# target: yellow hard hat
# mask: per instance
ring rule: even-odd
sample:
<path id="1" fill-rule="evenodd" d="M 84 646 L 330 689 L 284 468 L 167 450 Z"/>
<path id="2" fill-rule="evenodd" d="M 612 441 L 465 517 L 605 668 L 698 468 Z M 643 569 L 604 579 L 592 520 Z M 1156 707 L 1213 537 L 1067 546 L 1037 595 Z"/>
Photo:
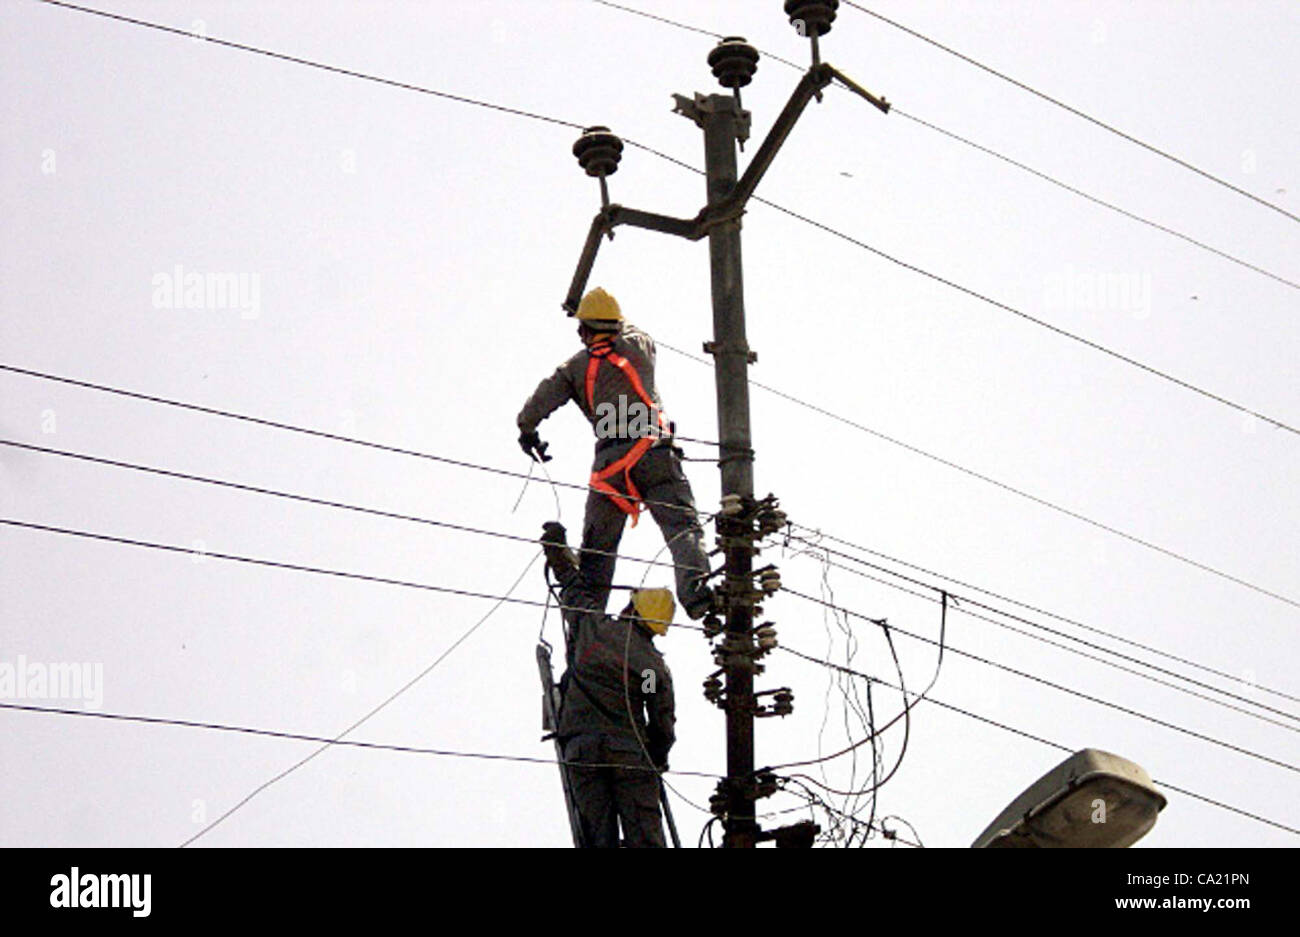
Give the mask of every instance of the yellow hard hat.
<path id="1" fill-rule="evenodd" d="M 577 319 L 596 329 L 614 330 L 623 319 L 619 305 L 615 298 L 599 286 L 585 294 L 579 305 L 576 315 Z"/>
<path id="2" fill-rule="evenodd" d="M 632 594 L 632 603 L 636 613 L 642 622 L 656 634 L 662 636 L 666 633 L 675 613 L 675 603 L 671 592 L 665 588 L 635 589 Z"/>

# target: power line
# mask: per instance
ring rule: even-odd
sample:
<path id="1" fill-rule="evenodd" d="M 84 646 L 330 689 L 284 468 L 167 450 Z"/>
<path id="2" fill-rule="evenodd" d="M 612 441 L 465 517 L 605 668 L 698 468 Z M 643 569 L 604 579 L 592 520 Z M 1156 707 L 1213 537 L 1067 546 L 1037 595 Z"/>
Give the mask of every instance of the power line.
<path id="1" fill-rule="evenodd" d="M 580 130 L 585 129 L 584 125 L 542 114 L 447 92 L 287 54 L 259 47 L 227 40 L 103 10 L 95 9 L 57 0 L 42 0 L 45 4 L 109 19 L 166 33 L 305 66 L 349 77 L 436 97 L 529 119 Z"/>
<path id="2" fill-rule="evenodd" d="M 268 788 L 296 771 L 339 742 L 391 704 L 435 669 L 482 626 L 504 603 L 504 596 L 426 667 L 337 735 L 332 742 L 324 744 L 259 785 L 216 818 L 180 844 L 180 848 L 187 847 L 209 832 Z M 504 595 L 510 596 L 531 569 L 538 556 L 542 555 L 540 550 L 530 560 Z"/>
<path id="3" fill-rule="evenodd" d="M 796 783 L 801 790 L 792 790 L 787 786 L 782 786 L 781 791 L 804 800 L 808 806 L 822 809 L 835 821 L 841 820 L 851 824 L 855 829 L 866 829 L 873 832 L 878 832 L 887 840 L 899 842 L 914 848 L 924 848 L 917 837 L 917 841 L 911 841 L 884 827 L 883 822 L 887 819 L 902 819 L 898 817 L 883 817 L 880 824 L 859 819 L 856 815 L 836 808 L 829 804 L 803 782 L 805 780 L 829 791 L 825 786 L 810 776 L 797 773 L 785 776 L 780 780 Z M 901 821 L 911 828 L 914 837 L 917 831 L 906 821 Z M 851 844 L 855 834 L 851 834 L 847 845 Z M 864 835 L 864 845 L 868 836 Z"/>
<path id="4" fill-rule="evenodd" d="M 114 18 L 121 19 L 131 22 L 136 22 L 142 25 L 152 26 L 155 28 L 163 28 L 164 30 L 177 33 L 181 35 L 189 35 L 189 34 L 179 30 L 174 30 L 163 27 L 157 27 L 156 24 L 150 24 L 139 21 L 133 21 L 123 17 L 118 17 L 111 14 L 107 14 Z M 440 96 L 452 98 L 454 100 L 461 100 L 470 103 L 478 104 L 484 106 L 491 106 L 479 101 L 474 101 L 470 99 L 465 99 L 452 95 L 440 94 Z M 271 54 L 273 53 L 268 53 L 263 50 L 258 50 L 247 47 L 243 47 L 238 44 L 221 41 L 219 43 L 230 46 L 233 48 L 245 48 L 251 51 L 261 52 L 263 54 Z M 539 117 L 539 115 L 531 114 L 524 112 L 513 111 L 512 109 L 496 107 L 499 110 L 504 110 L 510 113 L 518 113 L 522 116 Z M 315 65 L 318 63 L 313 63 L 287 56 L 277 56 L 276 57 L 284 58 L 289 61 L 296 61 L 305 64 L 310 64 Z M 97 13 L 100 11 L 88 10 L 84 8 L 75 7 L 70 4 L 57 4 L 59 5 L 66 6 L 73 9 L 78 9 L 87 12 L 92 12 Z M 346 70 L 338 69 L 331 69 L 330 70 L 338 71 L 343 74 L 353 74 Z M 385 83 L 393 84 L 399 87 L 408 87 L 401 83 L 393 82 L 387 82 Z M 580 125 L 574 124 L 568 124 L 568 122 L 552 121 L 558 123 L 563 123 L 569 126 L 577 127 Z M 1236 406 L 1220 398 L 1215 398 L 1225 403 L 1229 403 L 1230 406 Z M 1293 432 L 1297 431 L 1289 427 L 1283 427 L 1291 430 Z M 372 77 L 357 74 L 358 77 Z M 427 90 L 425 89 L 412 88 L 412 90 Z M 1203 393 L 1205 393 L 1196 388 L 1191 388 Z M 311 571 L 320 571 L 318 570 L 308 570 Z M 1152 372 L 1156 374 L 1161 372 Z M 773 207 L 779 207 L 778 205 Z M 808 220 L 807 218 L 802 220 Z M 978 295 L 977 293 L 972 295 Z M 1258 416 L 1260 414 L 1254 414 Z M 1265 417 L 1264 419 L 1270 419 Z M 1269 420 L 1271 422 L 1277 422 Z"/>
<path id="5" fill-rule="evenodd" d="M 804 538 L 793 537 L 794 540 L 831 555 L 839 556 L 958 601 L 958 611 L 1031 639 L 1142 678 L 1195 697 L 1294 732 L 1300 732 L 1300 726 L 1292 725 L 1136 670 L 1019 628 L 997 619 L 962 608 L 963 603 L 1066 639 L 1202 688 L 1299 722 L 1300 716 L 1256 701 L 1143 660 L 1085 640 L 1034 621 L 891 570 L 829 548 Z M 934 602 L 941 601 L 931 596 L 826 559 L 827 564 L 843 571 L 874 581 L 910 595 Z"/>
<path id="6" fill-rule="evenodd" d="M 99 719 L 104 720 L 199 729 L 323 744 L 327 747 L 343 746 L 370 750 L 483 760 L 598 768 L 628 768 L 634 770 L 655 770 L 649 767 L 603 763 L 564 761 L 540 757 L 463 751 L 344 739 L 333 739 L 323 736 L 239 725 L 119 713 L 113 713 L 29 705 L 0 701 L 0 709 L 4 710 Z M 720 775 L 703 772 L 673 769 L 667 772 L 676 775 L 717 779 Z"/>
<path id="7" fill-rule="evenodd" d="M 1065 745 L 931 696 L 927 696 L 926 701 L 931 704 L 1066 753 L 1073 754 L 1075 750 Z M 1161 780 L 1153 779 L 1153 783 L 1170 790 L 1239 815 L 1293 834 L 1300 835 L 1300 829 L 1293 828 L 1280 822 Z M 778 649 L 822 666 L 832 667 L 866 680 L 888 687 L 907 696 L 907 691 L 880 678 L 811 656 L 782 645 Z"/>
<path id="8" fill-rule="evenodd" d="M 65 710 L 0 703 L 0 708 L 185 726 L 251 734 L 272 735 L 321 743 L 331 742 L 327 737 L 274 732 L 269 730 L 147 717 Z M 537 601 L 490 595 L 384 578 L 217 553 L 206 553 L 216 558 L 383 583 L 482 598 L 491 598 L 510 603 L 537 606 L 542 604 Z M 147 542 L 0 518 L 0 524 L 183 553 L 192 553 L 188 548 Z M 428 754 L 552 764 L 558 763 L 551 759 L 458 752 L 342 740 L 336 744 L 356 747 L 418 752 Z M 1068 752 L 1069 748 L 976 714 L 928 696 L 928 702 Z M 1181 788 L 1165 785 L 1171 789 L 1230 811 L 1294 833 L 1300 832 L 1282 824 Z M 881 679 L 781 646 L 785 652 L 871 680 L 896 690 L 900 688 Z M 719 775 L 674 770 L 668 773 L 714 778 Z M 867 617 L 844 609 L 846 614 Z M 686 625 L 673 625 L 678 627 L 693 628 Z"/>
<path id="9" fill-rule="evenodd" d="M 1248 709 L 1092 654 L 1056 642 L 1008 624 L 995 618 L 958 606 L 956 611 L 1009 631 L 1143 679 L 1292 732 L 1300 732 L 1300 727 Z M 880 578 L 831 562 L 834 567 L 926 601 L 935 602 L 941 601 L 928 595 Z M 1277 712 L 1294 720 L 1296 716 L 1214 687 L 1209 689 L 1273 712 Z M 1178 679 L 1196 683 L 1183 675 L 1169 672 Z M 1153 665 L 1138 661 L 1143 666 L 1152 667 Z"/>
<path id="10" fill-rule="evenodd" d="M 443 456 L 428 452 L 381 443 L 270 419 L 129 390 L 0 363 L 0 370 L 158 404 L 301 434 L 376 450 L 527 481 L 532 477 L 523 473 Z M 593 490 L 590 486 L 554 480 L 551 485 L 587 492 Z M 646 501 L 641 503 L 678 507 L 664 502 Z M 712 514 L 697 512 L 700 520 L 707 520 Z"/>
<path id="11" fill-rule="evenodd" d="M 1172 375 L 1009 305 L 896 257 L 863 241 L 769 200 L 754 195 L 754 200 L 842 239 L 895 264 L 1030 322 L 1218 403 L 1300 436 L 1300 429 Z M 208 38 L 209 42 L 346 75 L 520 116 L 541 120 L 562 126 L 583 129 L 580 124 L 393 80 L 224 40 Z M 174 34 L 193 38 L 191 33 L 171 27 L 65 3 L 60 0 L 46 0 L 67 9 L 90 13 Z M 698 169 L 650 147 L 628 140 L 627 143 L 698 173 Z"/>
<path id="12" fill-rule="evenodd" d="M 1299 609 L 1300 601 L 1285 596 L 1172 550 L 1143 539 L 1041 497 L 913 445 L 769 385 L 750 378 L 750 384 L 793 403 L 920 456 L 1107 532 Z M 658 346 L 708 367 L 714 366 L 711 362 L 659 340 Z"/>
<path id="13" fill-rule="evenodd" d="M 214 477 L 197 475 L 81 453 L 24 443 L 14 440 L 0 439 L 0 445 L 97 464 L 268 496 L 375 516 L 534 545 L 540 541 L 536 538 L 453 523 L 430 518 L 309 496 L 286 491 L 239 483 Z M 672 563 L 655 560 L 648 560 L 611 551 L 585 548 L 584 552 L 612 557 L 651 566 L 674 567 Z"/>
<path id="14" fill-rule="evenodd" d="M 797 524 L 796 527 L 816 536 L 868 554 L 882 558 L 928 575 L 936 576 L 962 587 L 967 588 L 1053 619 L 1120 642 L 1177 662 L 1240 683 L 1240 677 L 1117 634 L 985 588 L 949 575 L 855 543 L 806 525 Z M 1260 691 L 1296 702 L 1300 702 L 1300 698 L 1284 692 L 1257 684 L 1252 685 Z"/>
<path id="15" fill-rule="evenodd" d="M 956 610 L 966 615 L 989 623 L 1009 631 L 1143 679 L 1292 732 L 1300 732 L 1300 726 L 1295 726 L 1267 716 L 1134 669 L 1115 662 L 1042 637 L 986 615 L 956 605 Z M 926 601 L 935 602 L 941 601 L 928 595 L 875 576 L 831 562 L 834 567 Z M 1281 714 L 1293 719 L 1297 717 L 1217 688 L 1209 687 L 1217 692 Z M 1187 677 L 1174 673 L 1175 678 L 1191 681 Z M 1153 666 L 1138 660 L 1142 666 Z"/>
<path id="16" fill-rule="evenodd" d="M 768 385 L 751 379 L 752 385 L 877 438 L 1085 523 L 1292 606 L 1300 609 L 1300 602 L 1086 516 L 1077 512 L 912 445 Z M 0 363 L 0 370 L 159 404 L 374 449 L 514 478 L 527 479 L 525 474 L 393 445 L 380 443 L 283 422 L 73 378 Z M 659 340 L 659 346 L 710 368 L 713 363 Z M 559 481 L 552 484 L 587 492 L 588 486 Z M 711 515 L 701 514 L 703 520 Z"/>
<path id="17" fill-rule="evenodd" d="M 237 562 L 256 566 L 308 573 L 471 598 L 496 600 L 501 602 L 540 608 L 545 604 L 539 601 L 485 593 L 445 586 L 379 576 L 206 550 L 198 551 L 191 547 L 142 540 L 0 517 L 0 524 L 12 527 L 65 535 L 86 539 L 189 555 Z M 700 626 L 673 622 L 670 627 L 701 631 Z M 560 606 L 561 610 L 590 611 L 586 609 Z"/>
<path id="18" fill-rule="evenodd" d="M 937 643 L 938 655 L 934 673 L 925 689 L 908 701 L 902 669 L 892 637 L 892 626 L 882 619 L 869 619 L 882 629 L 898 674 L 900 691 L 903 695 L 904 704 L 903 711 L 878 729 L 872 728 L 866 737 L 834 753 L 813 758 L 778 764 L 775 769 L 821 765 L 855 751 L 865 743 L 873 741 L 900 719 L 904 719 L 904 736 L 895 765 L 883 779 L 873 782 L 870 790 L 873 794 L 893 777 L 902 765 L 910 738 L 911 712 L 915 705 L 925 699 L 936 684 L 942 668 L 944 653 L 947 647 L 945 639 L 947 606 L 945 602 L 940 624 L 940 639 Z M 827 786 L 828 792 L 853 797 L 855 792 L 833 791 Z M 840 608 L 834 603 L 823 601 L 823 606 L 832 609 Z M 841 672 L 849 672 L 847 665 Z M 803 594 L 788 590 L 797 595 Z M 841 669 L 835 664 L 836 671 Z"/>
<path id="19" fill-rule="evenodd" d="M 1300 291 L 1300 284 L 1160 223 L 1144 217 L 1062 181 L 1044 172 L 977 142 L 903 110 L 896 103 L 891 105 L 890 113 L 894 114 L 986 154 L 1097 205 L 1186 242 L 1238 265 Z M 593 0 L 595 3 L 688 31 L 722 39 L 725 35 L 606 0 Z M 761 55 L 802 73 L 807 67 L 760 48 Z"/>
<path id="20" fill-rule="evenodd" d="M 1300 437 L 1300 429 L 1175 376 L 1045 320 L 897 257 L 848 234 L 793 210 L 754 195 L 755 200 L 867 251 L 892 263 L 1022 319 L 1205 398 L 1261 420 Z"/>
<path id="21" fill-rule="evenodd" d="M 1295 765 L 1151 715 L 1052 681 L 1047 679 L 953 646 L 949 643 L 946 647 L 947 651 L 996 669 L 1004 671 L 1030 681 L 1146 721 L 1185 735 L 1300 774 L 1300 766 Z M 879 620 L 798 591 L 784 585 L 782 591 L 818 605 L 835 608 L 849 615 L 877 624 Z M 930 645 L 939 645 L 935 640 L 905 630 L 890 624 L 890 630 Z"/>
<path id="22" fill-rule="evenodd" d="M 1004 154 L 907 112 L 894 105 L 890 112 L 995 158 L 1086 200 L 1139 223 L 1174 237 L 1237 265 L 1300 291 L 1300 284 L 1294 281 L 1188 235 L 1161 223 L 1137 214 L 1118 205 L 1091 194 L 1042 171 Z"/>
<path id="23" fill-rule="evenodd" d="M 118 461 L 89 455 L 44 447 L 30 445 L 7 440 L 0 440 L 0 444 L 4 444 L 34 451 L 74 458 L 86 461 L 104 464 L 171 477 L 211 484 L 242 490 L 307 502 L 315 504 L 356 511 L 371 514 L 410 521 L 435 525 L 478 534 L 499 537 L 512 540 L 524 540 L 529 539 L 514 535 L 506 534 L 499 532 L 484 530 L 480 528 L 476 528 L 466 527 L 462 525 L 455 525 L 426 518 L 415 517 L 394 512 L 390 512 L 337 502 L 329 501 L 291 493 L 231 482 L 223 480 L 199 476 L 146 466 Z M 1166 670 L 1162 670 L 1137 659 L 1117 654 L 1117 655 L 1152 668 L 1195 684 L 1214 690 L 1255 705 L 1261 705 L 1261 707 L 1294 718 L 1291 714 L 1255 703 L 1252 701 L 1221 690 L 1217 688 Z M 969 598 L 963 599 L 972 604 L 997 614 L 1001 614 L 1018 621 L 1038 627 L 1045 627 L 1024 618 L 1007 613 Z M 820 549 L 825 550 L 874 568 L 882 569 L 882 571 L 891 572 L 873 564 L 870 564 L 857 558 L 844 554 L 840 551 L 831 551 L 822 545 L 814 544 L 803 538 L 798 538 L 803 542 Z M 931 588 L 938 588 L 926 583 L 895 573 L 893 574 L 916 584 Z M 647 561 L 632 557 L 633 560 L 639 562 L 648 562 L 654 565 L 663 565 L 654 560 Z M 1046 642 L 1063 649 L 1072 651 L 1075 653 L 1083 653 L 1074 649 L 1062 647 L 1051 642 Z M 1049 628 L 1047 630 L 1064 637 L 1073 637 Z M 1087 645 L 1100 650 L 1105 650 L 1111 653 L 1116 653 L 1092 644 Z M 1176 687 L 1171 687 L 1189 693 L 1193 692 L 1184 688 Z M 1221 705 L 1229 705 L 1219 701 L 1210 699 L 1210 702 L 1217 702 Z M 1200 694 L 1192 693 L 1192 694 L 1204 699 L 1209 699 Z M 1246 712 L 1234 706 L 1228 707 L 1241 712 Z M 184 548 L 172 548 L 187 552 L 193 552 Z M 993 621 L 994 624 L 998 624 L 1004 627 L 1009 627 L 1002 623 Z M 1155 681 L 1167 686 L 1173 686 L 1162 681 Z M 151 544 L 147 545 L 162 548 L 162 545 Z M 1088 658 L 1096 660 L 1097 658 L 1085 654 Z M 1131 673 L 1135 672 L 1124 668 L 1119 668 Z M 441 589 L 441 591 L 451 591 L 455 592 L 456 590 Z M 1111 666 L 1119 666 L 1105 661 L 1100 661 L 1104 663 L 1110 663 Z M 1140 676 L 1147 676 L 1148 679 L 1155 679 L 1146 675 L 1138 674 Z M 1012 628 L 1020 633 L 1025 634 L 1017 629 Z M 121 539 L 126 542 L 123 538 L 112 538 L 115 539 Z M 1076 638 L 1071 638 L 1074 640 L 1080 640 Z M 1034 637 L 1032 634 L 1027 636 Z M 1044 640 L 1039 637 L 1038 640 Z M 1266 720 L 1272 722 L 1275 720 Z M 984 619 L 991 621 L 991 619 Z M 1250 715 L 1255 714 L 1246 713 Z"/>
<path id="24" fill-rule="evenodd" d="M 1060 100 L 898 22 L 873 11 L 851 0 L 845 0 L 846 5 L 890 25 L 1006 82 L 1121 138 L 1276 212 L 1293 221 L 1300 222 L 1300 218 L 1277 205 L 1259 197 L 1168 152 L 1133 136 Z"/>

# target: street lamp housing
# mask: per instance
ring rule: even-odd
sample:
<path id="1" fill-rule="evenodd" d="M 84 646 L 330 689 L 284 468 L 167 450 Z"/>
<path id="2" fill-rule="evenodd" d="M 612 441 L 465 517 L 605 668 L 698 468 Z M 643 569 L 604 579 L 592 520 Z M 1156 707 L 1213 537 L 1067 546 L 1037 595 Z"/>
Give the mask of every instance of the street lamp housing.
<path id="1" fill-rule="evenodd" d="M 971 845 L 976 848 L 1123 848 L 1131 845 L 1149 832 L 1167 801 L 1142 767 L 1119 756 L 1095 749 L 1085 749 L 1067 758 L 1014 800 Z"/>

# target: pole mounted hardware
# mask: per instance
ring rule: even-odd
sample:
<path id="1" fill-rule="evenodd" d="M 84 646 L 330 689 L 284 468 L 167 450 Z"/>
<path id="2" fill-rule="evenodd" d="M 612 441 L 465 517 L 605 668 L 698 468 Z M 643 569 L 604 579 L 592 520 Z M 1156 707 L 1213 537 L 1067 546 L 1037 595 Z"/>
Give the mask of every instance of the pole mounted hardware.
<path id="1" fill-rule="evenodd" d="M 598 178 L 600 187 L 602 210 L 609 209 L 609 196 L 606 178 L 617 171 L 624 145 L 621 139 L 609 131 L 608 127 L 598 125 L 588 128 L 573 146 L 572 150 L 582 169 L 590 176 Z"/>
<path id="2" fill-rule="evenodd" d="M 810 820 L 804 820 L 787 826 L 760 833 L 759 840 L 773 841 L 777 848 L 811 848 L 814 844 L 817 836 L 821 831 L 820 827 L 814 822 Z"/>
<path id="3" fill-rule="evenodd" d="M 741 150 L 748 136 L 748 115 L 744 112 L 740 89 L 751 82 L 756 72 L 760 53 L 742 37 L 724 37 L 709 54 L 707 60 L 715 76 L 723 87 L 732 89 L 736 110 L 745 116 L 743 135 L 738 140 Z"/>
<path id="4" fill-rule="evenodd" d="M 583 170 L 600 181 L 601 209 L 594 217 L 562 307 L 570 317 L 574 315 L 593 268 L 603 234 L 613 239 L 614 227 L 630 225 L 695 241 L 705 238 L 716 228 L 739 223 L 749 199 L 811 99 L 821 100 L 824 88 L 836 81 L 886 114 L 892 106 L 820 59 L 818 38 L 831 30 L 839 0 L 787 0 L 784 10 L 798 33 L 811 39 L 814 63 L 800 81 L 742 177 L 725 195 L 702 208 L 694 218 L 679 218 L 625 207 L 609 201 L 607 177 L 617 170 L 624 143 L 605 126 L 589 127 L 572 147 Z M 750 131 L 750 115 L 741 105 L 740 89 L 753 81 L 760 53 L 739 36 L 724 37 L 708 55 L 708 65 L 723 87 L 731 89 L 732 96 L 674 95 L 674 112 L 684 115 L 703 128 L 711 116 L 730 118 L 721 135 L 733 137 L 742 147 Z"/>
<path id="5" fill-rule="evenodd" d="M 722 580 L 715 589 L 716 607 L 702 622 L 718 669 L 704 681 L 705 698 L 725 711 L 727 774 L 710 800 L 711 809 L 722 822 L 726 847 L 747 849 L 771 840 L 779 846 L 811 846 L 819 830 L 810 822 L 764 832 L 757 821 L 754 803 L 780 789 L 770 770 L 755 772 L 754 721 L 757 716 L 785 716 L 793 711 L 793 692 L 787 687 L 755 692 L 754 678 L 765 670 L 759 660 L 777 647 L 775 626 L 762 620 L 761 603 L 781 590 L 781 577 L 774 566 L 753 568 L 759 542 L 789 524 L 774 495 L 755 499 L 748 369 L 758 360 L 746 337 L 741 239 L 741 225 L 750 199 L 811 100 L 823 101 L 823 89 L 836 82 L 887 114 L 891 106 L 822 60 L 819 40 L 831 30 L 839 5 L 838 0 L 784 0 L 784 12 L 799 33 L 811 41 L 812 62 L 742 173 L 736 156 L 750 136 L 752 115 L 742 107 L 741 89 L 753 83 L 761 54 L 740 36 L 725 36 L 707 54 L 708 67 L 727 94 L 673 94 L 674 111 L 692 121 L 703 132 L 706 202 L 693 218 L 679 218 L 626 207 L 610 201 L 607 180 L 618 168 L 624 143 L 604 125 L 587 128 L 572 149 L 586 175 L 599 179 L 601 205 L 591 224 L 562 308 L 575 315 L 605 236 L 613 237 L 615 227 L 629 225 L 709 244 L 713 335 L 704 348 L 715 360 L 722 505 L 715 519 L 718 549 L 723 555 Z"/>

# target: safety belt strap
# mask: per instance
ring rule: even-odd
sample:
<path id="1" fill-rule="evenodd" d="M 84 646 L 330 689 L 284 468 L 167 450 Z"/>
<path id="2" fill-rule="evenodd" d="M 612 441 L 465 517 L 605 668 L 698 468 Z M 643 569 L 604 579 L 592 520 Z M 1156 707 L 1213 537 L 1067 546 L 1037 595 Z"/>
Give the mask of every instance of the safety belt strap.
<path id="1" fill-rule="evenodd" d="M 630 516 L 632 527 L 636 526 L 641 508 L 641 497 L 630 476 L 630 472 L 656 441 L 656 437 L 650 436 L 640 438 L 624 456 L 602 469 L 593 472 L 589 483 L 591 487 L 607 495 L 619 509 Z M 589 412 L 594 415 L 594 388 L 601 360 L 607 360 L 623 373 L 642 402 L 653 412 L 657 412 L 660 431 L 665 434 L 669 433 L 669 424 L 662 411 L 658 411 L 645 389 L 634 366 L 624 357 L 614 352 L 610 342 L 600 342 L 590 346 L 585 385 Z M 626 496 L 613 487 L 607 480 L 622 472 L 626 488 Z"/>

